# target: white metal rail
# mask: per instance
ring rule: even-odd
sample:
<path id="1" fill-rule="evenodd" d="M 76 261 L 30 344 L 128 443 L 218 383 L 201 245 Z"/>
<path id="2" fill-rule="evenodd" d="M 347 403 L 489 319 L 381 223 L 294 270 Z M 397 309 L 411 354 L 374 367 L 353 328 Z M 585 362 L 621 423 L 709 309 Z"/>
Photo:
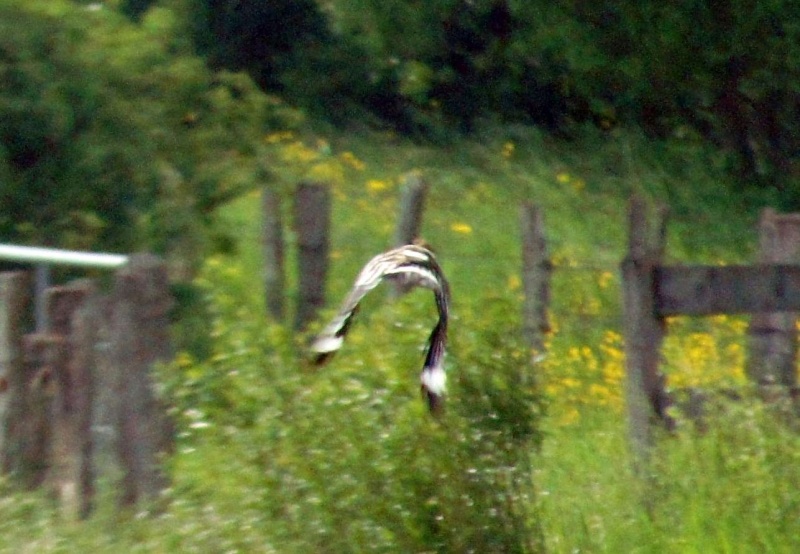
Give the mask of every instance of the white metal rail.
<path id="1" fill-rule="evenodd" d="M 44 292 L 51 284 L 50 271 L 50 265 L 66 265 L 93 268 L 110 269 L 120 268 L 128 263 L 128 256 L 118 254 L 85 252 L 36 247 L 30 247 L 4 244 L 0 244 L 0 260 L 5 260 L 22 263 L 28 263 L 35 266 L 35 287 L 34 304 L 36 325 L 37 331 L 45 331 L 48 327 L 47 315 L 44 303 Z"/>
<path id="2" fill-rule="evenodd" d="M 112 269 L 121 267 L 127 264 L 128 256 L 124 255 L 105 253 L 98 253 L 64 250 L 36 247 L 29 247 L 4 244 L 0 244 L 0 259 L 18 262 L 35 264 L 62 265 Z"/>

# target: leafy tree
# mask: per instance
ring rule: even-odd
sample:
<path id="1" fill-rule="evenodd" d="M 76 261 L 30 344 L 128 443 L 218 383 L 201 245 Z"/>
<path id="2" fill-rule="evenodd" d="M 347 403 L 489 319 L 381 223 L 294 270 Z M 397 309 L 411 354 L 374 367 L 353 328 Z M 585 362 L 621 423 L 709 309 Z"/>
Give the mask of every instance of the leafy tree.
<path id="1" fill-rule="evenodd" d="M 790 0 L 714 2 L 607 2 L 495 0 L 438 0 L 430 2 L 331 0 L 325 3 L 333 28 L 368 52 L 373 73 L 380 76 L 388 108 L 378 112 L 391 119 L 441 123 L 456 122 L 467 131 L 476 117 L 488 115 L 508 120 L 539 123 L 559 132 L 569 132 L 572 122 L 592 121 L 606 130 L 621 122 L 640 126 L 654 137 L 694 135 L 715 144 L 731 154 L 731 170 L 746 181 L 775 189 L 786 208 L 799 207 L 798 172 L 800 93 L 796 85 L 800 76 L 800 12 Z"/>
<path id="2" fill-rule="evenodd" d="M 561 2 L 561 15 L 583 31 L 573 43 L 565 42 L 564 57 L 571 85 L 606 117 L 632 120 L 657 136 L 692 131 L 732 152 L 732 169 L 746 180 L 775 188 L 780 193 L 787 208 L 800 206 L 800 197 L 796 185 L 796 155 L 800 146 L 797 123 L 800 112 L 800 95 L 795 84 L 800 76 L 800 58 L 797 45 L 800 38 L 800 13 L 792 2 L 781 0 L 759 3 L 746 0 L 707 3 L 687 0 L 667 5 L 655 1 L 587 4 L 575 2 Z"/>
<path id="3" fill-rule="evenodd" d="M 260 138 L 269 127 L 282 124 L 285 110 L 275 99 L 264 96 L 245 75 L 209 71 L 201 58 L 191 55 L 191 42 L 180 19 L 171 11 L 160 7 L 149 10 L 138 25 L 99 3 L 82 6 L 62 0 L 6 1 L 0 7 L 0 172 L 0 235 L 4 240 L 69 247 L 127 251 L 144 248 L 168 253 L 182 276 L 190 275 L 195 261 L 208 243 L 208 224 L 215 207 L 247 189 L 262 184 L 266 175 Z"/>
<path id="4" fill-rule="evenodd" d="M 226 0 L 189 0 L 188 14 L 198 52 L 206 57 L 212 68 L 247 72 L 264 90 L 290 97 L 293 103 L 315 116 L 324 117 L 338 124 L 364 117 L 373 98 L 382 94 L 383 82 L 371 73 L 372 63 L 368 53 L 348 38 L 334 33 L 325 14 L 315 0 L 285 0 L 266 2 L 255 0 L 238 1 Z"/>

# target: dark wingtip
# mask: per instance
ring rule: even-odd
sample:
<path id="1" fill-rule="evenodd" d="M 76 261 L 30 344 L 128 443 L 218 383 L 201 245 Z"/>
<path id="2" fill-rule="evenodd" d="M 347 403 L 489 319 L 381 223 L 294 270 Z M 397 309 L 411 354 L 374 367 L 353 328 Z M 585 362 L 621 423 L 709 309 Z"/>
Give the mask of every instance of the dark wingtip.
<path id="1" fill-rule="evenodd" d="M 311 361 L 314 366 L 322 366 L 326 364 L 333 356 L 335 352 L 315 352 L 312 357 Z"/>
<path id="2" fill-rule="evenodd" d="M 423 384 L 421 387 L 421 393 L 428 406 L 430 412 L 434 417 L 438 417 L 442 415 L 444 411 L 444 398 L 442 395 L 434 393 Z"/>

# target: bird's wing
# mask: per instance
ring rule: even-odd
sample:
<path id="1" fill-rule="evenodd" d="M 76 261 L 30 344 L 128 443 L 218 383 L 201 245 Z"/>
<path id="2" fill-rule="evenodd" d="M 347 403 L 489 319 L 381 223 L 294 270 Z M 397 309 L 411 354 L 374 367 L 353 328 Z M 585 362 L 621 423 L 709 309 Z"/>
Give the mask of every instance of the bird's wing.
<path id="1" fill-rule="evenodd" d="M 362 298 L 385 278 L 392 279 L 400 279 L 406 284 L 432 289 L 435 296 L 439 319 L 430 336 L 421 378 L 422 390 L 432 412 L 440 412 L 445 386 L 445 376 L 443 362 L 447 336 L 447 327 L 449 303 L 449 286 L 432 252 L 418 245 L 407 245 L 376 256 L 367 263 L 357 277 L 353 287 L 345 299 L 338 313 L 316 338 L 312 344 L 311 349 L 315 356 L 315 363 L 322 364 L 335 353 L 342 345 Z"/>
<path id="2" fill-rule="evenodd" d="M 366 294 L 380 283 L 387 272 L 395 266 L 391 262 L 390 252 L 376 256 L 367 263 L 357 277 L 353 287 L 345 299 L 337 314 L 331 321 L 319 334 L 312 344 L 311 349 L 315 354 L 315 363 L 323 363 L 341 347 L 345 336 L 357 311 L 359 303 Z"/>

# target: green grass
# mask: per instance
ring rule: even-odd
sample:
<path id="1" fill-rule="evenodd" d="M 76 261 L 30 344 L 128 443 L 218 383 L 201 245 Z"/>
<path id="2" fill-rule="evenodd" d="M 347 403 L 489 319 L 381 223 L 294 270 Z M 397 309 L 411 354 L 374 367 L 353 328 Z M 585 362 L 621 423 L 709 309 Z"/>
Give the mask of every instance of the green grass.
<path id="1" fill-rule="evenodd" d="M 406 172 L 419 170 L 431 183 L 423 235 L 436 249 L 452 285 L 454 318 L 448 364 L 451 380 L 447 418 L 440 424 L 428 418 L 415 385 L 423 346 L 436 312 L 429 295 L 418 291 L 394 303 L 383 302 L 379 291 L 370 296 L 344 349 L 330 365 L 316 371 L 301 361 L 306 338 L 265 319 L 260 279 L 259 198 L 251 194 L 225 208 L 217 230 L 235 239 L 236 251 L 208 258 L 198 282 L 208 304 L 208 360 L 183 353 L 159 375 L 181 430 L 177 452 L 168 464 L 173 481 L 163 512 L 118 515 L 105 497 L 95 517 L 83 523 L 61 522 L 45 497 L 7 491 L 0 506 L 0 551 L 19 552 L 470 552 L 794 552 L 800 547 L 794 524 L 800 511 L 800 446 L 792 429 L 759 404 L 732 405 L 712 420 L 705 435 L 686 427 L 658 442 L 649 479 L 644 483 L 632 473 L 621 400 L 622 358 L 618 264 L 625 252 L 625 200 L 634 191 L 671 205 L 668 258 L 680 261 L 735 262 L 753 259 L 755 210 L 731 200 L 716 156 L 691 143 L 654 143 L 624 130 L 601 136 L 591 131 L 571 142 L 558 142 L 534 130 L 492 128 L 473 140 L 446 148 L 414 145 L 389 135 L 332 136 L 325 145 L 287 135 L 272 142 L 278 186 L 287 192 L 299 179 L 328 177 L 334 193 L 330 307 L 332 311 L 364 261 L 391 244 L 399 183 Z M 519 337 L 519 203 L 529 199 L 543 207 L 554 272 L 552 315 L 555 329 L 546 361 L 532 365 Z M 744 340 L 741 320 L 724 318 L 673 321 L 665 350 L 670 379 L 683 385 L 741 385 Z M 289 305 L 293 304 L 293 234 L 289 232 Z"/>

